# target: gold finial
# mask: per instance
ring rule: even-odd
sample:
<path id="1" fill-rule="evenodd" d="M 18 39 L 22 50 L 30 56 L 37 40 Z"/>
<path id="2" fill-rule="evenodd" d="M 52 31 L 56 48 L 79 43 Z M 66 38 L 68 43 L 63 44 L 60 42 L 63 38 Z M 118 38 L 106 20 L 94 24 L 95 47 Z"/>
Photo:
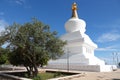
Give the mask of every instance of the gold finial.
<path id="1" fill-rule="evenodd" d="M 74 2 L 72 6 L 72 10 L 77 10 L 77 4 Z"/>
<path id="2" fill-rule="evenodd" d="M 72 5 L 72 18 L 75 17 L 73 18 L 78 18 L 77 11 L 77 4 L 74 2 Z"/>

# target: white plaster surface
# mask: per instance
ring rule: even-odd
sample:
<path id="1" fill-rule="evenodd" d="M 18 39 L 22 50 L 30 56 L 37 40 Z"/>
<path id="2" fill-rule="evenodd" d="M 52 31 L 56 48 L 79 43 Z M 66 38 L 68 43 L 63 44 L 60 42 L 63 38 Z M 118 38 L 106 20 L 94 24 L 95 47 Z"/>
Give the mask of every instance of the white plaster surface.
<path id="1" fill-rule="evenodd" d="M 69 63 L 69 68 L 73 70 L 73 69 L 75 70 L 79 70 L 96 71 L 100 71 L 98 72 L 105 71 L 112 71 L 112 65 L 105 65 L 105 62 L 102 60 L 101 60 L 95 56 L 94 55 L 94 51 L 97 47 L 97 44 L 94 43 L 87 34 L 85 34 L 86 29 L 84 28 L 86 28 L 86 24 L 84 20 L 80 19 L 78 17 L 76 18 L 70 18 L 65 24 L 65 28 L 67 33 L 61 36 L 60 39 L 64 41 L 67 41 L 67 45 L 64 48 L 65 54 L 58 59 L 56 60 L 50 60 L 47 67 L 48 68 L 64 69 L 68 69 L 66 68 Z"/>
<path id="2" fill-rule="evenodd" d="M 81 31 L 81 33 L 83 33 L 87 30 L 85 30 L 86 24 L 84 20 L 77 18 L 70 18 L 65 24 L 65 28 L 68 33 L 77 31 Z"/>

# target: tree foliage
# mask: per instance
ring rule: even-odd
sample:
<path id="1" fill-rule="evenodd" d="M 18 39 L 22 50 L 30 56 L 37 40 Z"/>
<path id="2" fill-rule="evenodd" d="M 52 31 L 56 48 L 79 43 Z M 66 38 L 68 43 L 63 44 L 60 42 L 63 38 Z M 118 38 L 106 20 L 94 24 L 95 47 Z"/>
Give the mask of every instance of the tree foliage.
<path id="1" fill-rule="evenodd" d="M 5 49 L 1 47 L 0 48 L 0 65 L 4 64 L 5 62 L 6 64 L 7 58 L 7 52 L 9 52 Z"/>
<path id="2" fill-rule="evenodd" d="M 3 32 L 0 32 L 0 65 L 7 63 L 5 62 L 8 61 L 8 54 L 9 50 L 2 47 L 2 46 L 5 42 L 7 40 L 4 40 L 8 37 L 4 36 L 3 37 Z M 6 37 L 6 38 L 5 39 L 5 37 Z"/>
<path id="3" fill-rule="evenodd" d="M 63 54 L 63 47 L 65 44 L 65 42 L 64 42 L 57 37 L 57 32 L 55 31 L 51 32 L 50 29 L 51 28 L 47 25 L 45 25 L 41 22 L 35 19 L 32 20 L 34 21 L 23 24 L 24 25 L 14 23 L 14 24 L 8 27 L 4 33 L 3 37 L 5 41 L 9 43 L 10 44 L 6 47 L 9 49 L 10 49 L 9 59 L 10 63 L 17 66 L 18 65 L 24 65 L 26 68 L 29 74 L 29 75 L 36 76 L 38 72 L 37 67 L 37 66 L 41 66 L 46 65 L 49 60 L 51 59 L 55 59 L 59 57 Z"/>

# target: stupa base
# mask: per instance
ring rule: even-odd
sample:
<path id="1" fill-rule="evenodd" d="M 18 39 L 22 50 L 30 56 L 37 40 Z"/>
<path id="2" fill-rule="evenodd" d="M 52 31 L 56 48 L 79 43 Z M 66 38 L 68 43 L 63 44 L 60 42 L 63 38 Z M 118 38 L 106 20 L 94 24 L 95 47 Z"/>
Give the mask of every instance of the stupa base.
<path id="1" fill-rule="evenodd" d="M 81 71 L 85 71 L 98 72 L 109 72 L 117 69 L 118 68 L 114 65 L 81 65 L 76 63 L 74 64 L 66 64 L 60 63 L 62 64 L 49 64 L 44 68 L 51 69 L 55 69 L 64 70 L 68 70 Z"/>

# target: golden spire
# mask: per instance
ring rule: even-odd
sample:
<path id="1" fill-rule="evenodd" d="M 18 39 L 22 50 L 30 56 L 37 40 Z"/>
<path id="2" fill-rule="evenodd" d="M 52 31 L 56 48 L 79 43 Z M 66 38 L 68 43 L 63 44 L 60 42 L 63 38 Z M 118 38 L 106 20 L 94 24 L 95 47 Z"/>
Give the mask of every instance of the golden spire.
<path id="1" fill-rule="evenodd" d="M 77 11 L 77 4 L 74 2 L 72 5 L 72 18 L 75 17 L 73 18 L 78 18 Z"/>

